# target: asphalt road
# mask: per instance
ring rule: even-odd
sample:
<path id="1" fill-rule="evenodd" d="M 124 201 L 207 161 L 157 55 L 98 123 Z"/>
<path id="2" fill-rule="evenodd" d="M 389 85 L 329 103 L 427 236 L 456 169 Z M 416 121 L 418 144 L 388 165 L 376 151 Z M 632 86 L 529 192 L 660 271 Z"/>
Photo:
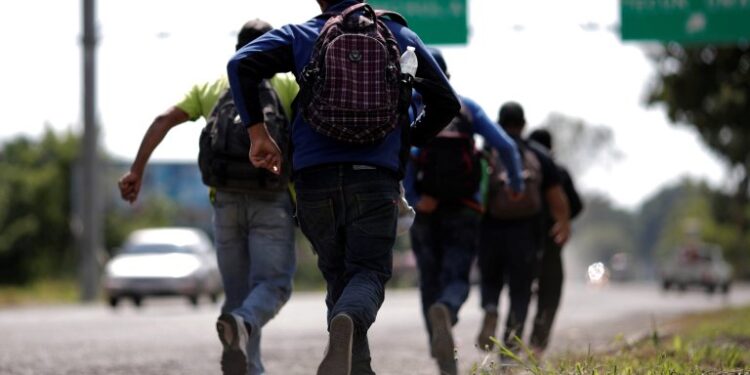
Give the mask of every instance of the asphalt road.
<path id="1" fill-rule="evenodd" d="M 184 299 L 147 300 L 139 311 L 127 302 L 114 311 L 103 305 L 9 308 L 0 311 L 0 375 L 40 374 L 68 374 L 72 375 L 115 374 L 163 375 L 172 374 L 219 374 L 220 347 L 213 327 L 219 306 L 206 302 L 194 309 Z M 567 285 L 549 351 L 584 351 L 608 346 L 616 335 L 634 336 L 648 332 L 654 323 L 662 325 L 677 314 L 750 304 L 750 286 L 735 286 L 728 297 L 706 295 L 700 291 L 662 294 L 655 284 L 593 286 Z M 323 353 L 326 341 L 324 301 L 321 293 L 296 293 L 280 314 L 264 330 L 263 353 L 267 374 L 313 374 Z M 379 374 L 437 374 L 436 367 L 427 352 L 427 343 L 416 290 L 388 290 L 383 308 L 369 334 L 375 369 Z M 471 364 L 493 359 L 474 348 L 474 340 L 481 318 L 475 289 L 461 312 L 455 334 L 462 373 L 468 374 Z"/>

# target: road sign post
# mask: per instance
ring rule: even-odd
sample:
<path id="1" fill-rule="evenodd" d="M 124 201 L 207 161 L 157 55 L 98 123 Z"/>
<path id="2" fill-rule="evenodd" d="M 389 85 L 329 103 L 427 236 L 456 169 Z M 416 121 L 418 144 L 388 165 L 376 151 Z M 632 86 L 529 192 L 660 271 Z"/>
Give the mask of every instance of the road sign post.
<path id="1" fill-rule="evenodd" d="M 418 33 L 426 44 L 466 44 L 468 37 L 467 14 L 467 0 L 367 0 L 374 8 L 391 10 L 402 14 L 407 20 L 411 29 Z"/>
<path id="2" fill-rule="evenodd" d="M 750 41 L 750 0 L 621 0 L 621 35 L 623 40 L 639 40 L 670 41 L 688 44 L 693 43 L 736 43 L 742 41 Z"/>

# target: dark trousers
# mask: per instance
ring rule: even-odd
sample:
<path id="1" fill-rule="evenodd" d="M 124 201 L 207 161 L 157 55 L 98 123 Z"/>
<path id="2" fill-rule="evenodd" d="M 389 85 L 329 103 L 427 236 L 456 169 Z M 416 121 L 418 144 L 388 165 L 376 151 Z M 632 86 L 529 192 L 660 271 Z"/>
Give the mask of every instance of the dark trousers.
<path id="1" fill-rule="evenodd" d="M 558 245 L 547 235 L 545 238 L 544 247 L 537 265 L 537 309 L 530 341 L 532 345 L 543 349 L 547 347 L 552 325 L 560 302 L 564 275 L 561 254 L 562 248 Z"/>
<path id="2" fill-rule="evenodd" d="M 419 270 L 422 308 L 429 338 L 432 335 L 427 313 L 430 306 L 438 302 L 445 304 L 450 311 L 453 324 L 457 323 L 459 310 L 468 297 L 470 289 L 469 274 L 476 254 L 479 213 L 468 208 L 456 207 L 448 209 L 440 208 L 432 214 L 418 213 L 410 230 L 411 242 Z"/>
<path id="3" fill-rule="evenodd" d="M 358 166 L 344 165 L 335 165 L 299 171 L 295 176 L 295 187 L 297 195 L 297 214 L 302 231 L 309 240 L 318 256 L 318 266 L 327 284 L 328 323 L 338 314 L 345 313 L 353 319 L 355 329 L 352 356 L 352 374 L 373 374 L 370 364 L 371 358 L 366 332 L 375 320 L 378 311 L 384 300 L 384 288 L 392 273 L 392 251 L 396 238 L 397 204 L 400 194 L 399 182 L 394 173 L 379 169 L 362 169 Z"/>
<path id="4" fill-rule="evenodd" d="M 481 303 L 484 310 L 496 312 L 503 285 L 506 280 L 509 288 L 510 304 L 505 331 L 502 337 L 505 345 L 512 348 L 517 347 L 514 336 L 522 337 L 524 325 L 527 316 L 531 293 L 531 286 L 538 242 L 533 238 L 536 233 L 534 220 L 526 220 L 502 221 L 485 217 L 480 227 L 479 267 L 481 274 Z"/>

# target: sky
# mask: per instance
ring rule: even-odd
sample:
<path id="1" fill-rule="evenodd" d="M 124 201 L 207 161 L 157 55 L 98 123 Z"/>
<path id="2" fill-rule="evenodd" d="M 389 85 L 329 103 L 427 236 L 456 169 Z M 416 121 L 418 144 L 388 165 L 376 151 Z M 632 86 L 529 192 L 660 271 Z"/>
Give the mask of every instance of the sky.
<path id="1" fill-rule="evenodd" d="M 700 142 L 698 135 L 688 127 L 670 125 L 662 107 L 646 107 L 643 100 L 655 72 L 646 56 L 643 43 L 622 42 L 611 26 L 619 24 L 618 0 L 469 0 L 469 43 L 464 46 L 440 46 L 446 59 L 455 91 L 478 102 L 493 120 L 501 103 L 512 99 L 524 105 L 530 129 L 541 124 L 552 111 L 613 129 L 615 144 L 623 157 L 615 163 L 599 163 L 574 179 L 582 192 L 606 195 L 617 205 L 631 210 L 664 186 L 688 176 L 704 179 L 717 187 L 727 187 L 725 165 Z M 234 50 L 236 32 L 247 19 L 262 18 L 276 26 L 302 22 L 320 12 L 313 0 L 240 1 L 236 0 L 143 0 L 119 1 L 98 1 L 96 12 L 99 33 L 97 99 L 101 147 L 118 159 L 132 162 L 143 135 L 153 118 L 178 101 L 193 84 L 214 79 L 225 71 L 226 63 Z M 56 130 L 81 130 L 81 0 L 25 0 L 21 2 L 0 2 L 0 35 L 4 58 L 0 64 L 1 102 L 6 111 L 0 131 L 0 143 L 21 135 L 36 137 L 48 126 Z M 153 155 L 151 161 L 184 161 L 197 159 L 198 139 L 203 121 L 174 127 Z"/>

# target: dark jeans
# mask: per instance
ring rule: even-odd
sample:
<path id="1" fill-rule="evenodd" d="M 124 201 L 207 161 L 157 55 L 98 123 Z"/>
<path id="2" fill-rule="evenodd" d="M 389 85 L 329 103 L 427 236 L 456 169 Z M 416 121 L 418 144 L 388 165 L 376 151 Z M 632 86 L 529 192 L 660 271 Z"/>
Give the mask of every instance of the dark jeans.
<path id="1" fill-rule="evenodd" d="M 535 238 L 535 220 L 498 220 L 485 217 L 480 226 L 480 239 L 479 262 L 481 277 L 481 303 L 484 310 L 496 312 L 503 283 L 507 280 L 510 298 L 510 306 L 503 338 L 505 345 L 511 348 L 516 348 L 515 336 L 522 337 L 524 325 L 527 316 L 531 293 L 531 287 L 538 242 Z"/>
<path id="2" fill-rule="evenodd" d="M 445 304 L 450 309 L 453 325 L 458 321 L 458 311 L 466 300 L 470 290 L 469 273 L 476 254 L 479 213 L 468 208 L 457 207 L 450 209 L 440 209 L 430 214 L 417 213 L 410 231 L 412 247 L 416 258 L 420 274 L 420 287 L 422 307 L 428 334 L 430 338 L 432 334 L 427 313 L 430 306 L 438 302 Z"/>
<path id="3" fill-rule="evenodd" d="M 397 201 L 400 197 L 399 183 L 394 173 L 384 170 L 348 165 L 336 165 L 303 170 L 295 173 L 295 187 L 297 195 L 297 213 L 301 229 L 311 243 L 318 256 L 318 265 L 327 283 L 328 324 L 336 314 L 345 313 L 351 317 L 355 326 L 352 363 L 352 374 L 372 374 L 370 353 L 367 338 L 367 331 L 374 321 L 384 298 L 384 288 L 392 273 L 392 250 L 395 242 L 397 217 Z"/>
<path id="4" fill-rule="evenodd" d="M 544 247 L 537 265 L 537 310 L 533 325 L 530 344 L 540 348 L 546 348 L 548 344 L 552 325 L 558 309 L 561 297 L 563 280 L 563 268 L 561 254 L 562 248 L 558 245 L 547 235 L 545 239 Z"/>

